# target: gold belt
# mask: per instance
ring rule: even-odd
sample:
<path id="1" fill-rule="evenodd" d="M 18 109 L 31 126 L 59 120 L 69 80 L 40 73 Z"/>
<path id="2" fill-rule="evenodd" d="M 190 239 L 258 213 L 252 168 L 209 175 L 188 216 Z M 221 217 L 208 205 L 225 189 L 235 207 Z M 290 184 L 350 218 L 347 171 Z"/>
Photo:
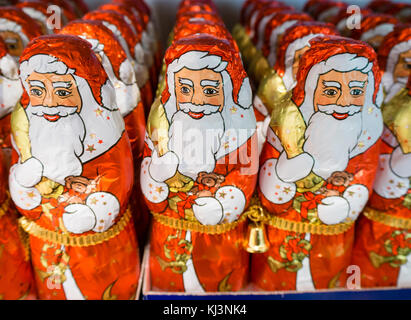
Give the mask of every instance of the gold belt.
<path id="1" fill-rule="evenodd" d="M 403 218 L 392 216 L 380 211 L 374 209 L 369 207 L 365 207 L 367 208 L 364 211 L 364 215 L 369 219 L 373 221 L 378 222 L 391 227 L 402 229 L 406 229 L 410 230 L 411 228 L 411 219 Z"/>
<path id="2" fill-rule="evenodd" d="M 353 222 L 337 224 L 333 225 L 315 224 L 304 222 L 293 221 L 282 218 L 275 216 L 267 219 L 267 224 L 271 226 L 282 230 L 295 232 L 300 233 L 307 233 L 325 235 L 335 235 L 343 233 L 347 231 L 354 225 L 354 220 Z"/>
<path id="3" fill-rule="evenodd" d="M 244 212 L 239 219 L 233 222 L 215 225 L 203 225 L 198 222 L 194 221 L 189 221 L 181 219 L 174 218 L 157 213 L 151 212 L 155 220 L 164 225 L 170 227 L 180 230 L 191 231 L 208 234 L 221 234 L 232 230 L 236 227 L 247 218 L 248 215 L 247 212 Z"/>
<path id="4" fill-rule="evenodd" d="M 30 220 L 25 217 L 20 217 L 19 222 L 20 226 L 29 234 L 46 241 L 60 245 L 70 246 L 77 247 L 83 247 L 95 245 L 99 244 L 117 236 L 125 227 L 128 223 L 131 217 L 131 212 L 130 208 L 127 208 L 126 212 L 121 218 L 115 225 L 105 232 L 79 236 L 72 236 L 68 234 L 55 232 L 42 227 Z"/>

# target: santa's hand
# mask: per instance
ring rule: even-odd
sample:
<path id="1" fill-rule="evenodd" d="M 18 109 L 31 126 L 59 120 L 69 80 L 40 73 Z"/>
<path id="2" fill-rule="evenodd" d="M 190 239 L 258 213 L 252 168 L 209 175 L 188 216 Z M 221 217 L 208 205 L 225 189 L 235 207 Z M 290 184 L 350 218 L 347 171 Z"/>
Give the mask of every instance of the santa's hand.
<path id="1" fill-rule="evenodd" d="M 223 208 L 220 202 L 216 199 L 212 197 L 203 197 L 195 199 L 195 203 L 192 207 L 194 214 L 196 218 L 201 224 L 206 225 L 216 225 L 222 220 L 223 216 Z"/>
<path id="2" fill-rule="evenodd" d="M 411 176 L 411 153 L 403 153 L 401 146 L 397 146 L 391 154 L 390 163 L 393 172 L 397 175 L 402 178 L 407 178 Z"/>
<path id="3" fill-rule="evenodd" d="M 173 177 L 176 173 L 179 162 L 177 155 L 173 152 L 170 151 L 164 154 L 163 156 L 159 157 L 155 148 L 152 153 L 151 162 L 149 166 L 149 170 L 151 177 L 155 180 L 159 182 L 164 182 L 164 181 Z"/>
<path id="4" fill-rule="evenodd" d="M 350 209 L 349 202 L 345 198 L 338 196 L 330 196 L 332 197 L 327 197 L 323 199 L 321 204 L 318 205 L 317 209 L 318 217 L 324 224 L 331 225 L 340 223 L 344 221 L 348 216 Z"/>
<path id="5" fill-rule="evenodd" d="M 165 181 L 165 183 L 169 186 L 169 190 L 176 193 L 179 192 L 186 192 L 190 191 L 194 184 L 194 182 L 191 178 L 184 175 L 177 171 L 175 175 L 171 178 Z"/>
<path id="6" fill-rule="evenodd" d="M 27 188 L 32 187 L 39 183 L 41 180 L 43 172 L 43 166 L 41 162 L 37 159 L 32 157 L 22 163 L 17 165 L 16 165 L 14 174 L 17 182 L 22 186 Z"/>
<path id="7" fill-rule="evenodd" d="M 64 225 L 67 230 L 72 233 L 79 234 L 92 230 L 96 224 L 96 217 L 92 209 L 86 205 L 82 204 L 72 204 L 65 207 L 65 212 L 62 217 Z"/>
<path id="8" fill-rule="evenodd" d="M 282 181 L 287 182 L 295 182 L 307 177 L 310 173 L 314 165 L 314 160 L 309 154 L 304 152 L 292 158 L 288 158 L 287 154 L 284 150 L 278 159 L 276 167 L 276 171 L 278 176 Z"/>

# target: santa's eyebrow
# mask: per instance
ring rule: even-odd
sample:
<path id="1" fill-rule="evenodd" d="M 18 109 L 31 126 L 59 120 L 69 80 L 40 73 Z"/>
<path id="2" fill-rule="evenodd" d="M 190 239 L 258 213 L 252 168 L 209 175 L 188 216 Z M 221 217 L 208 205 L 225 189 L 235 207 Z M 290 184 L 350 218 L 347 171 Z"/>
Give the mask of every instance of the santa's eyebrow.
<path id="1" fill-rule="evenodd" d="M 64 88 L 68 89 L 71 88 L 72 84 L 70 81 L 56 81 L 58 82 L 53 82 L 52 84 L 53 88 Z"/>
<path id="2" fill-rule="evenodd" d="M 350 87 L 348 88 L 359 87 L 364 88 L 365 84 L 365 81 L 350 81 L 348 86 Z"/>
<path id="3" fill-rule="evenodd" d="M 406 58 L 408 57 L 404 58 L 405 62 L 407 63 L 411 63 L 411 58 Z"/>
<path id="4" fill-rule="evenodd" d="M 202 80 L 200 83 L 200 84 L 202 87 L 209 86 L 218 87 L 220 82 L 217 80 Z"/>
<path id="5" fill-rule="evenodd" d="M 193 82 L 189 79 L 183 78 L 179 78 L 179 83 L 184 85 L 188 85 L 189 86 L 194 87 L 194 86 Z"/>
<path id="6" fill-rule="evenodd" d="M 328 87 L 332 87 L 341 88 L 341 84 L 339 82 L 333 81 L 325 81 L 325 80 L 322 82 L 324 86 Z"/>
<path id="7" fill-rule="evenodd" d="M 38 87 L 45 88 L 45 87 L 44 83 L 38 80 L 29 80 L 29 82 L 30 86 L 34 86 Z"/>

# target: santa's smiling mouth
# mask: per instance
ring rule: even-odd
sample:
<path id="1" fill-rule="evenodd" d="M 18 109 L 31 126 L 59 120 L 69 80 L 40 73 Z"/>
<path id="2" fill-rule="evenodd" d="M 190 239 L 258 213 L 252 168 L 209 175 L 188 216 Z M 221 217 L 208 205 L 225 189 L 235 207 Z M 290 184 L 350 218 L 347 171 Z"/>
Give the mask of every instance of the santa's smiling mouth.
<path id="1" fill-rule="evenodd" d="M 188 111 L 188 115 L 193 118 L 196 119 L 201 119 L 204 115 L 205 114 L 201 112 L 199 113 L 194 112 L 190 111 L 189 113 Z"/>
<path id="2" fill-rule="evenodd" d="M 47 120 L 53 122 L 57 121 L 60 117 L 61 116 L 57 114 L 53 115 L 43 114 L 43 117 Z"/>
<path id="3" fill-rule="evenodd" d="M 347 118 L 350 115 L 347 113 L 339 113 L 335 112 L 331 115 L 336 119 L 339 120 L 343 120 Z"/>

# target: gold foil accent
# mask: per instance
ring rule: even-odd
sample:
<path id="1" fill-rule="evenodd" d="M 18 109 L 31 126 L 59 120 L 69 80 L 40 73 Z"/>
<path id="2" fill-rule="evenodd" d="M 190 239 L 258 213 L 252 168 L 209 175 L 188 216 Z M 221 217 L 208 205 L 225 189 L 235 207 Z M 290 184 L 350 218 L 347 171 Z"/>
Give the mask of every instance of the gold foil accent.
<path id="1" fill-rule="evenodd" d="M 257 95 L 261 100 L 266 107 L 269 113 L 272 113 L 273 110 L 280 107 L 280 103 L 286 99 L 287 91 L 284 85 L 282 78 L 272 69 L 265 70 L 264 62 L 257 62 L 255 63 L 260 63 L 261 67 L 256 65 L 256 68 L 261 68 L 261 70 L 256 70 L 256 77 L 259 77 L 264 72 L 264 76 L 261 79 L 258 88 Z M 287 95 L 287 99 L 291 99 L 291 94 Z"/>
<path id="2" fill-rule="evenodd" d="M 163 225 L 179 230 L 191 231 L 196 232 L 208 234 L 221 234 L 230 231 L 234 229 L 248 217 L 247 211 L 241 215 L 239 219 L 235 221 L 230 223 L 226 223 L 215 225 L 203 225 L 196 221 L 190 221 L 174 218 L 157 213 L 151 212 L 155 220 Z"/>
<path id="3" fill-rule="evenodd" d="M 411 230 L 411 219 L 396 217 L 374 209 L 370 207 L 366 207 L 364 210 L 364 215 L 369 219 L 373 221 L 381 223 L 388 226 L 396 228 L 403 229 Z"/>
<path id="4" fill-rule="evenodd" d="M 382 110 L 383 119 L 385 124 L 395 136 L 399 143 L 403 153 L 407 154 L 411 152 L 411 98 L 408 94 L 408 89 L 403 88 L 388 102 L 383 104 L 381 108 Z"/>
<path id="5" fill-rule="evenodd" d="M 29 122 L 26 114 L 24 109 L 19 102 L 14 109 L 11 115 L 11 133 L 20 153 L 20 161 L 24 162 L 31 157 L 31 145 L 29 137 Z"/>
<path id="6" fill-rule="evenodd" d="M 272 128 L 274 132 L 280 140 L 288 158 L 292 158 L 302 153 L 303 153 L 303 146 L 305 139 L 304 135 L 306 129 L 306 125 L 302 116 L 298 108 L 292 100 L 291 97 L 292 93 L 288 92 L 281 101 L 281 104 L 276 105 L 272 110 L 271 115 L 270 127 Z"/>
<path id="7" fill-rule="evenodd" d="M 101 233 L 96 233 L 80 236 L 73 236 L 52 231 L 44 228 L 32 221 L 24 217 L 19 218 L 19 223 L 23 230 L 29 234 L 36 237 L 48 242 L 61 245 L 77 247 L 84 247 L 89 246 L 96 245 L 109 240 L 113 238 L 119 234 L 127 225 L 131 218 L 131 212 L 130 208 L 127 208 L 126 212 L 116 224 L 106 231 Z"/>
<path id="8" fill-rule="evenodd" d="M 267 60 L 264 56 L 260 50 L 257 50 L 256 54 L 252 59 L 248 68 L 248 74 L 254 82 L 258 84 L 261 82 L 265 75 L 269 73 L 272 69 L 269 64 Z M 278 87 L 274 87 L 270 89 L 276 90 L 277 88 Z"/>
<path id="9" fill-rule="evenodd" d="M 168 150 L 168 144 L 169 138 L 168 133 L 169 127 L 169 123 L 166 116 L 165 110 L 161 102 L 160 96 L 158 96 L 153 103 L 148 117 L 147 124 L 147 132 L 149 137 L 153 143 L 157 150 L 159 156 L 164 155 Z"/>

